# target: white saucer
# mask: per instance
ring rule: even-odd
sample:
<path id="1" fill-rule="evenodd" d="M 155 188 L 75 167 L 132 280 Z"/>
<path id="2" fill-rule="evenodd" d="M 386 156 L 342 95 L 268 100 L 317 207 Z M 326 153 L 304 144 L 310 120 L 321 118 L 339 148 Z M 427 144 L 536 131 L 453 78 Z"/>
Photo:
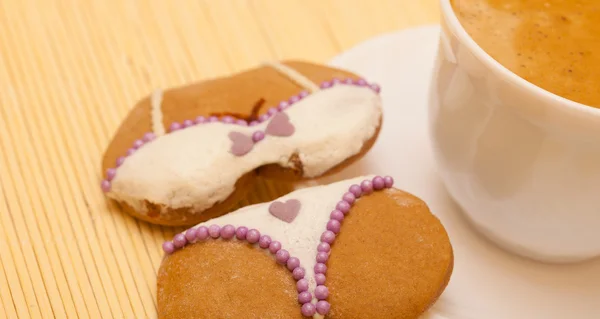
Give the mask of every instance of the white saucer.
<path id="1" fill-rule="evenodd" d="M 363 174 L 385 174 L 393 176 L 397 186 L 418 196 L 427 202 L 433 212 L 441 219 L 448 231 L 455 251 L 455 265 L 453 277 L 444 294 L 432 310 L 428 318 L 476 319 L 600 319 L 600 260 L 584 264 L 563 266 L 539 264 L 508 254 L 482 238 L 467 224 L 456 204 L 449 197 L 436 173 L 429 143 L 427 120 L 428 91 L 438 40 L 439 26 L 430 26 L 407 30 L 381 36 L 363 43 L 333 59 L 331 65 L 351 70 L 381 85 L 384 104 L 384 124 L 378 140 L 373 148 L 363 159 L 337 175 L 328 178 L 322 182 L 348 178 Z"/>

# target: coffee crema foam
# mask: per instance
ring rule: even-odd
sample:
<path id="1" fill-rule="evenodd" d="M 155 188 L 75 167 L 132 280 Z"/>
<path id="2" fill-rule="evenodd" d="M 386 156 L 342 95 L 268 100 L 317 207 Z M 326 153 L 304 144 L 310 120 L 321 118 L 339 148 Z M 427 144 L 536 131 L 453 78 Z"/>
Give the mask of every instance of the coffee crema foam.
<path id="1" fill-rule="evenodd" d="M 493 58 L 516 74 L 528 81 L 548 91 L 571 100 L 600 109 L 600 0 L 451 0 L 452 5 L 462 25 L 474 40 Z"/>

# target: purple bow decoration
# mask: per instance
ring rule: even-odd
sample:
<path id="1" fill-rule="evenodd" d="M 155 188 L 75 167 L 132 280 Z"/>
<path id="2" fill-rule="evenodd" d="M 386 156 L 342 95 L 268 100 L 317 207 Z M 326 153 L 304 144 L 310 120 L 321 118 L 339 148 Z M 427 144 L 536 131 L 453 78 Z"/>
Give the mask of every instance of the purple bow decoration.
<path id="1" fill-rule="evenodd" d="M 252 136 L 248 136 L 242 133 L 233 131 L 228 135 L 232 143 L 231 150 L 230 148 L 231 153 L 237 156 L 242 156 L 250 152 L 253 148 L 254 144 L 264 139 L 265 135 L 268 135 L 284 137 L 291 136 L 295 131 L 293 124 L 289 121 L 289 117 L 284 112 L 279 112 L 274 115 L 264 131 L 266 132 L 258 131 L 253 133 Z"/>

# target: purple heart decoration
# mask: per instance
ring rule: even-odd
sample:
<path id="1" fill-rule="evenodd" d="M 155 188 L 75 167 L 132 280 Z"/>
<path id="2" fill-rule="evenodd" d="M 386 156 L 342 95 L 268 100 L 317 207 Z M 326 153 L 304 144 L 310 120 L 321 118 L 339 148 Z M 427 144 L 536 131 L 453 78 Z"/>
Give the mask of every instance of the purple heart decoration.
<path id="1" fill-rule="evenodd" d="M 233 155 L 237 156 L 242 156 L 246 154 L 252 150 L 254 143 L 251 137 L 243 134 L 239 132 L 230 132 L 228 136 L 231 141 L 232 141 L 232 145 L 230 150 Z"/>
<path id="2" fill-rule="evenodd" d="M 280 136 L 284 137 L 291 136 L 295 131 L 294 127 L 289 120 L 289 117 L 283 112 L 279 112 L 274 115 L 271 120 L 267 126 L 265 131 L 267 135 Z"/>
<path id="3" fill-rule="evenodd" d="M 285 203 L 278 201 L 272 202 L 269 207 L 270 214 L 279 219 L 287 223 L 291 223 L 298 216 L 301 205 L 300 201 L 295 199 L 289 199 Z"/>

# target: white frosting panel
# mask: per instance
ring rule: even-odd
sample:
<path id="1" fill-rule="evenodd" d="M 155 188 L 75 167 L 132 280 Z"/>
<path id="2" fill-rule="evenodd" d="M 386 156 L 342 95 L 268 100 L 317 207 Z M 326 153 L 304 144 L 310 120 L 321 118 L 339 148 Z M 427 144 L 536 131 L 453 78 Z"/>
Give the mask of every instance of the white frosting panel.
<path id="1" fill-rule="evenodd" d="M 295 133 L 288 137 L 267 136 L 255 145 L 249 153 L 243 156 L 236 156 L 230 153 L 232 143 L 227 135 L 233 131 L 249 135 L 258 130 L 265 131 L 268 121 L 253 127 L 247 127 L 217 122 L 198 125 L 165 135 L 145 145 L 123 163 L 112 182 L 110 197 L 127 203 L 139 211 L 143 211 L 142 202 L 146 200 L 172 208 L 193 207 L 197 211 L 202 211 L 227 198 L 234 190 L 234 184 L 241 175 L 272 162 L 288 168 L 291 164 L 287 161 L 292 154 L 298 153 L 306 177 L 316 177 L 359 152 L 366 141 L 373 137 L 380 121 L 381 113 L 380 96 L 369 88 L 350 85 L 337 85 L 331 88 L 315 92 L 284 111 L 295 128 Z"/>
<path id="2" fill-rule="evenodd" d="M 306 272 L 305 278 L 309 281 L 309 291 L 313 293 L 316 283 L 314 277 L 314 267 L 316 263 L 317 247 L 320 242 L 320 236 L 325 230 L 331 212 L 352 184 L 360 184 L 364 179 L 372 180 L 373 176 L 366 176 L 342 181 L 327 185 L 308 188 L 294 191 L 276 200 L 284 202 L 290 199 L 298 199 L 301 203 L 300 212 L 292 223 L 287 223 L 272 216 L 269 212 L 270 202 L 245 207 L 228 214 L 199 224 L 208 227 L 214 224 L 221 226 L 230 224 L 236 227 L 245 226 L 250 229 L 254 228 L 260 231 L 262 235 L 269 235 L 271 239 L 282 243 L 282 248 L 289 252 L 290 256 L 299 258 L 301 266 L 305 268 Z"/>

